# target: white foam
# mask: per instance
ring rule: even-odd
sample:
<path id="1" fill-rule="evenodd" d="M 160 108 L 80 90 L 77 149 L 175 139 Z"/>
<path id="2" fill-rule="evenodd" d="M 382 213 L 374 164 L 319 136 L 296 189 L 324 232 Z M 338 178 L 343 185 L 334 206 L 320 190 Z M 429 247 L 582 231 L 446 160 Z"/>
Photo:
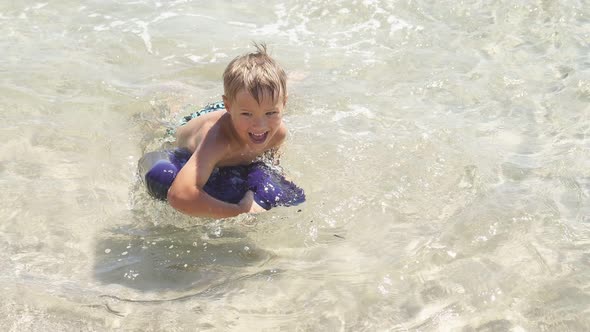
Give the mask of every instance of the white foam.
<path id="1" fill-rule="evenodd" d="M 94 31 L 105 31 L 110 29 L 110 28 L 104 25 L 98 25 L 93 28 Z"/>
<path id="2" fill-rule="evenodd" d="M 237 21 L 228 21 L 227 24 L 237 26 L 252 28 L 257 28 L 257 25 L 252 23 L 241 22 Z"/>
<path id="3" fill-rule="evenodd" d="M 152 22 L 153 23 L 168 19 L 169 18 L 175 17 L 179 16 L 179 14 L 174 12 L 163 12 L 150 22 Z"/>
<path id="4" fill-rule="evenodd" d="M 390 25 L 390 35 L 398 31 L 405 29 L 413 29 L 418 31 L 423 30 L 423 26 L 416 26 L 412 25 L 407 22 L 392 15 L 390 15 L 387 19 L 387 21 Z"/>
<path id="5" fill-rule="evenodd" d="M 186 57 L 190 60 L 196 63 L 202 63 L 203 58 L 202 56 L 192 55 L 187 55 Z"/>
<path id="6" fill-rule="evenodd" d="M 151 54 L 153 53 L 151 39 L 151 37 L 148 30 L 148 23 L 144 21 L 139 20 L 135 20 L 136 25 L 142 29 L 138 32 L 138 34 L 142 40 L 143 40 L 146 47 L 147 52 Z M 134 32 L 137 31 L 136 29 Z"/>
<path id="7" fill-rule="evenodd" d="M 38 3 L 34 5 L 30 8 L 35 9 L 40 9 L 48 5 L 48 3 Z"/>
<path id="8" fill-rule="evenodd" d="M 111 22 L 110 25 L 111 27 L 115 27 L 120 26 L 124 24 L 125 24 L 125 22 L 118 20 Z"/>
<path id="9" fill-rule="evenodd" d="M 345 118 L 359 116 L 357 115 L 362 115 L 370 119 L 376 118 L 373 112 L 366 107 L 358 105 L 349 105 L 351 110 L 346 112 L 344 111 L 338 111 L 333 115 L 332 120 L 333 121 L 339 121 Z"/>
<path id="10" fill-rule="evenodd" d="M 224 59 L 228 58 L 228 55 L 224 53 L 214 53 L 212 59 L 208 62 L 213 63 L 218 61 L 218 59 Z"/>

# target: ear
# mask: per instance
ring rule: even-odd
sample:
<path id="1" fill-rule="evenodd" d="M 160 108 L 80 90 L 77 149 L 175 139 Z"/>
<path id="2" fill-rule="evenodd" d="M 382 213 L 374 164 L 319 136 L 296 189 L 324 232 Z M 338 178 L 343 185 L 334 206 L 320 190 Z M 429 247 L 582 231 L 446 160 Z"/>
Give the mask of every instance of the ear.
<path id="1" fill-rule="evenodd" d="M 223 95 L 222 97 L 225 107 L 225 108 L 227 112 L 231 112 L 231 103 L 229 99 L 226 95 Z"/>

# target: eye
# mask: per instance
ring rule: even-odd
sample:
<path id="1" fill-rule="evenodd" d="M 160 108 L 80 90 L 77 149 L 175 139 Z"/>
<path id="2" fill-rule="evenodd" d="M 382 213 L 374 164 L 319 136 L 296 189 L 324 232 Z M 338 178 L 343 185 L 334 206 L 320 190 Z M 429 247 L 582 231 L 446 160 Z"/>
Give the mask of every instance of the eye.
<path id="1" fill-rule="evenodd" d="M 266 115 L 269 116 L 273 116 L 278 114 L 278 111 L 270 111 L 272 112 L 267 112 Z"/>
<path id="2" fill-rule="evenodd" d="M 242 116 L 249 117 L 253 114 L 252 113 L 248 112 L 242 112 L 240 113 Z"/>

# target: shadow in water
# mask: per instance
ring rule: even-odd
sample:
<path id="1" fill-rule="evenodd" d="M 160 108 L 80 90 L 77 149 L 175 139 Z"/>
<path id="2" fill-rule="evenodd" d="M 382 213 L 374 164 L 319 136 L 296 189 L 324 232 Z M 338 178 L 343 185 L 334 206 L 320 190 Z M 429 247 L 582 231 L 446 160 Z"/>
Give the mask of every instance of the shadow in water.
<path id="1" fill-rule="evenodd" d="M 224 225 L 214 222 L 196 226 L 182 227 L 170 225 L 157 226 L 148 222 L 139 222 L 135 225 L 123 226 L 105 231 L 98 240 L 96 246 L 95 277 L 101 282 L 107 284 L 118 284 L 142 291 L 169 291 L 182 292 L 208 288 L 251 273 L 257 274 L 257 266 L 261 266 L 271 258 L 271 254 L 256 247 L 245 234 L 236 229 L 239 225 Z"/>

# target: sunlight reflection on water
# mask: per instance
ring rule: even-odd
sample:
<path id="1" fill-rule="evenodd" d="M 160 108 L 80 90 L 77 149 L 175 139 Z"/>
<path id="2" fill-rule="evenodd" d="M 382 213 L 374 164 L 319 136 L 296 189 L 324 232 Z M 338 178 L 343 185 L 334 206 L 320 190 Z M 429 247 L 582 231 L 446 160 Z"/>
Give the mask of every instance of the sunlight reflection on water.
<path id="1" fill-rule="evenodd" d="M 5 50 L 0 61 L 1 123 L 0 206 L 0 285 L 5 293 L 0 324 L 6 330 L 196 329 L 201 330 L 513 330 L 588 330 L 590 258 L 588 146 L 590 83 L 587 8 L 576 2 L 448 3 L 385 1 L 293 1 L 253 7 L 247 3 L 225 3 L 124 1 L 77 4 L 66 1 L 30 4 L 0 3 L 0 47 Z M 292 179 L 306 190 L 306 204 L 223 221 L 189 218 L 148 197 L 137 177 L 137 159 L 162 145 L 165 130 L 182 115 L 175 112 L 187 104 L 202 105 L 220 99 L 222 70 L 233 57 L 249 49 L 250 40 L 268 42 L 273 54 L 292 76 L 286 121 L 290 134 L 282 163 Z"/>

